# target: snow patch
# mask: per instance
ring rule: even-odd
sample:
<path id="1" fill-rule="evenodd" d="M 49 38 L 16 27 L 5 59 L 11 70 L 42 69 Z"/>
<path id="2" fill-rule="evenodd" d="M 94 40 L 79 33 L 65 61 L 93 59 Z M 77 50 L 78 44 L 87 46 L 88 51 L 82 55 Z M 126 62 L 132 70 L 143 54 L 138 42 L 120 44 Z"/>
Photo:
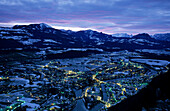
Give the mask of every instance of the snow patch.
<path id="1" fill-rule="evenodd" d="M 55 41 L 51 39 L 44 39 L 44 42 L 48 42 L 53 43 L 62 44 L 62 43 Z"/>
<path id="2" fill-rule="evenodd" d="M 131 61 L 142 63 L 143 63 L 153 66 L 167 66 L 170 62 L 165 60 L 161 60 L 151 59 L 131 59 Z"/>
<path id="3" fill-rule="evenodd" d="M 18 41 L 24 45 L 32 45 L 34 43 L 41 41 L 41 39 L 30 39 L 23 41 Z"/>
<path id="4" fill-rule="evenodd" d="M 20 40 L 24 38 L 30 38 L 27 36 L 4 36 L 0 38 L 5 39 L 7 39 Z"/>

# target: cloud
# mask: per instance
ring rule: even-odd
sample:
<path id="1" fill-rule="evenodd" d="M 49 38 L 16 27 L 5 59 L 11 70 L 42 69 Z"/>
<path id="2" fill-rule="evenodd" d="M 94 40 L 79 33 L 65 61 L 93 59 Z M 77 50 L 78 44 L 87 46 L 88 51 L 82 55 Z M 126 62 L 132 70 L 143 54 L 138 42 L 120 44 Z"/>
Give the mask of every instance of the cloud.
<path id="1" fill-rule="evenodd" d="M 75 3 L 71 0 L 59 0 L 58 3 L 59 6 L 65 6 L 69 5 L 73 6 L 74 4 Z"/>
<path id="2" fill-rule="evenodd" d="M 21 1 L 19 0 L 11 0 L 13 1 L 9 0 L 1 0 L 0 3 L 0 5 L 6 5 L 11 6 L 18 5 L 22 5 Z"/>
<path id="3" fill-rule="evenodd" d="M 5 24 L 9 24 L 13 25 L 15 23 L 39 23 L 44 22 L 48 23 L 53 26 L 68 27 L 90 28 L 106 32 L 106 33 L 125 32 L 134 33 L 146 31 L 150 33 L 154 33 L 159 32 L 164 30 L 166 33 L 170 28 L 169 24 L 170 16 L 170 1 L 168 0 L 128 0 L 0 0 L 0 21 L 1 25 Z"/>

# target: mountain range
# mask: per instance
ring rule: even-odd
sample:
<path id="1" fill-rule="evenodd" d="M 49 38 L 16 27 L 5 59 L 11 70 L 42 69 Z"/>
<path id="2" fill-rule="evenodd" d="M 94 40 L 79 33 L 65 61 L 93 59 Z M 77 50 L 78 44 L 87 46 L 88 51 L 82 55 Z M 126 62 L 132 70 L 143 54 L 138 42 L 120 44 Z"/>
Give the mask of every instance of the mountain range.
<path id="1" fill-rule="evenodd" d="M 167 41 L 169 41 L 170 43 L 170 33 L 163 33 L 161 34 L 156 34 L 152 35 L 152 37 L 158 40 Z"/>
<path id="2" fill-rule="evenodd" d="M 0 27 L 0 49 L 3 50 L 18 49 L 22 50 L 35 49 L 45 49 L 49 48 L 55 50 L 61 49 L 76 48 L 86 48 L 108 50 L 119 50 L 123 49 L 127 50 L 142 49 L 161 49 L 170 48 L 170 44 L 169 42 L 170 38 L 169 36 L 170 34 L 156 34 L 153 36 L 148 35 L 150 34 L 145 33 L 139 34 L 132 36 L 133 35 L 123 34 L 124 35 L 119 34 L 119 36 L 109 35 L 104 33 L 91 30 L 84 30 L 75 32 L 70 30 L 63 30 L 55 29 L 48 25 L 44 23 L 39 24 L 21 25 L 16 25 L 12 27 Z"/>

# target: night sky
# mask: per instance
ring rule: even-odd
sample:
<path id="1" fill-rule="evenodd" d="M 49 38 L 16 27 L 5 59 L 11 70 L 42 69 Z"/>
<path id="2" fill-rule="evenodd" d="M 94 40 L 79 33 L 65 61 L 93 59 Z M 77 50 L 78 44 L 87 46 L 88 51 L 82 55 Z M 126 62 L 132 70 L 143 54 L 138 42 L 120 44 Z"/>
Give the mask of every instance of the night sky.
<path id="1" fill-rule="evenodd" d="M 131 34 L 142 33 L 149 33 L 149 34 L 170 32 L 170 0 L 0 0 L 0 26 L 12 26 L 16 24 L 44 23 L 46 23 L 56 28 L 65 29 L 78 30 L 91 29 L 100 31 L 111 34 L 112 33 L 127 33 Z"/>

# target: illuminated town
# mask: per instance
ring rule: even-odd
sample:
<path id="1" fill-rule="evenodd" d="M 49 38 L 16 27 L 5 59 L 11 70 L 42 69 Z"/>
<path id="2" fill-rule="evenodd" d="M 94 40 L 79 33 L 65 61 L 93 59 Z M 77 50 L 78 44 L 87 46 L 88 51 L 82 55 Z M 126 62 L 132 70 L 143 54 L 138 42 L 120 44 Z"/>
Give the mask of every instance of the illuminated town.
<path id="1" fill-rule="evenodd" d="M 35 59 L 31 61 L 26 61 L 26 63 L 22 63 L 17 61 L 8 62 L 7 64 L 1 64 L 0 69 L 1 76 L 0 77 L 0 111 L 5 111 L 26 110 L 30 111 L 39 110 L 45 111 L 50 110 L 58 110 L 65 111 L 69 110 L 76 111 L 80 109 L 83 111 L 90 110 L 88 111 L 106 110 L 110 107 L 115 105 L 125 99 L 138 93 L 141 89 L 145 87 L 151 82 L 153 78 L 167 71 L 169 62 L 165 60 L 145 59 L 136 52 L 120 51 L 118 52 L 107 53 L 99 54 L 93 54 L 86 57 L 76 58 L 55 59 L 51 60 L 47 60 Z"/>
<path id="2" fill-rule="evenodd" d="M 170 111 L 170 22 L 170 0 L 0 0 L 0 111 Z"/>

